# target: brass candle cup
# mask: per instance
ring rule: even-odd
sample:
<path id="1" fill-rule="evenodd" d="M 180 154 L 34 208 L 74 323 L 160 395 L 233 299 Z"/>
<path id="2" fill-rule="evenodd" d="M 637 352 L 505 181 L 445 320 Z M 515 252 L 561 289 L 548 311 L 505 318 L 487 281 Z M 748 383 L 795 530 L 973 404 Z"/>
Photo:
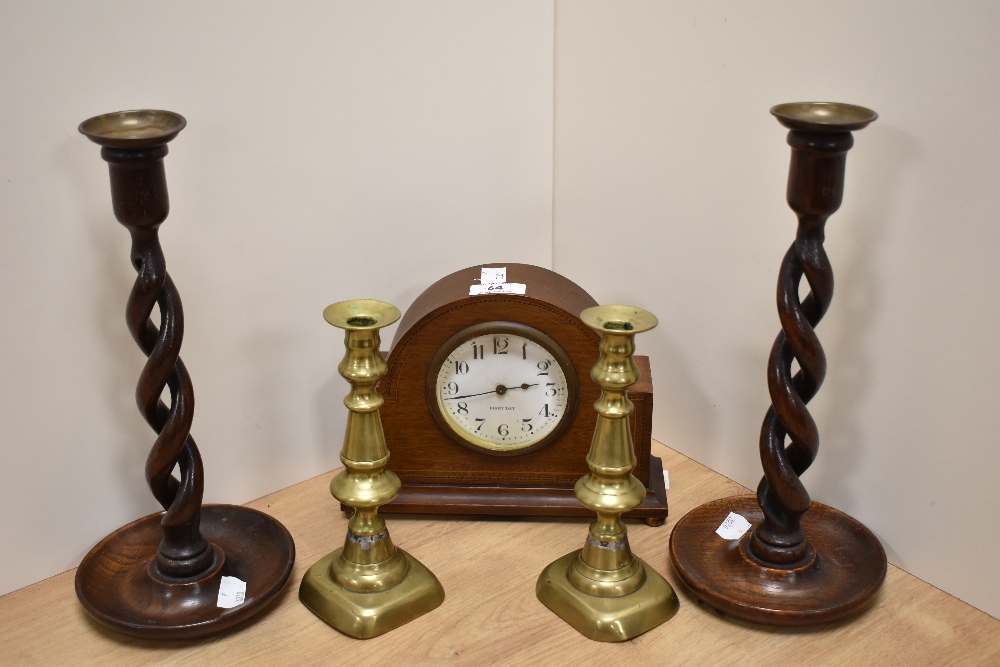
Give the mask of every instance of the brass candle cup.
<path id="1" fill-rule="evenodd" d="M 349 523 L 344 546 L 323 557 L 308 570 L 300 585 L 299 596 L 302 603 L 328 624 L 347 635 L 361 639 L 371 638 L 401 626 L 439 606 L 445 597 L 443 588 L 433 573 L 413 557 L 394 545 L 378 508 L 393 499 L 402 487 L 399 478 L 386 468 L 389 456 L 379 415 L 383 399 L 374 387 L 388 368 L 380 353 L 379 329 L 398 321 L 401 312 L 392 305 L 374 300 L 353 300 L 333 304 L 324 309 L 324 317 L 329 324 L 345 330 L 345 355 L 337 368 L 352 387 L 344 401 L 349 411 L 341 459 L 345 467 L 330 483 L 331 494 L 340 502 L 356 509 Z"/>
<path id="2" fill-rule="evenodd" d="M 637 506 L 645 496 L 645 487 L 630 473 L 636 464 L 628 419 L 633 407 L 626 390 L 640 379 L 639 371 L 634 362 L 634 336 L 655 327 L 658 321 L 651 313 L 631 306 L 599 306 L 585 309 L 580 316 L 584 323 L 601 333 L 600 356 L 591 371 L 591 377 L 603 391 L 594 405 L 598 418 L 587 461 L 590 471 L 575 484 L 575 494 L 583 505 L 597 513 L 597 519 L 591 525 L 583 548 L 559 558 L 543 570 L 536 583 L 536 594 L 539 600 L 579 632 L 592 640 L 612 642 L 629 640 L 661 624 L 676 614 L 679 603 L 673 588 L 659 573 L 632 553 L 621 514 Z"/>

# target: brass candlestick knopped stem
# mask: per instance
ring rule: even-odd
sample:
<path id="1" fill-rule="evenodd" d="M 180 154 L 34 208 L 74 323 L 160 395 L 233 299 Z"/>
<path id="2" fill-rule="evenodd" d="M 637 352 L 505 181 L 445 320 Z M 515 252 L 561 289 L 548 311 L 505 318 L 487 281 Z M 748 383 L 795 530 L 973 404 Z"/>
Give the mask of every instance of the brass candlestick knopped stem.
<path id="1" fill-rule="evenodd" d="M 299 596 L 302 603 L 331 626 L 350 636 L 363 639 L 383 634 L 432 610 L 444 601 L 444 591 L 434 574 L 414 558 L 394 545 L 378 509 L 397 495 L 401 487 L 400 479 L 386 468 L 389 456 L 379 415 L 383 400 L 375 387 L 387 368 L 380 352 L 379 329 L 396 322 L 401 312 L 392 305 L 374 300 L 353 300 L 333 304 L 324 309 L 324 318 L 332 325 L 345 330 L 345 356 L 337 368 L 352 387 L 344 402 L 349 411 L 341 459 L 345 467 L 330 483 L 331 494 L 340 502 L 356 509 L 349 523 L 344 546 L 321 559 L 308 570 L 300 585 Z"/>
<path id="2" fill-rule="evenodd" d="M 543 604 L 588 638 L 600 641 L 623 641 L 639 635 L 663 623 L 677 612 L 678 600 L 670 584 L 656 571 L 632 553 L 621 515 L 640 504 L 645 497 L 645 487 L 630 473 L 636 464 L 628 419 L 633 407 L 626 390 L 640 379 L 639 371 L 633 360 L 635 335 L 655 327 L 658 321 L 651 313 L 629 306 L 599 306 L 585 309 L 579 317 L 601 334 L 600 355 L 591 372 L 591 377 L 603 390 L 594 405 L 598 418 L 587 461 L 590 471 L 575 484 L 575 494 L 582 504 L 597 513 L 597 519 L 590 526 L 584 547 L 556 560 L 541 573 L 536 585 L 536 595 Z"/>
<path id="3" fill-rule="evenodd" d="M 841 206 L 847 152 L 853 145 L 852 131 L 860 130 L 878 118 L 874 111 L 854 105 L 822 102 L 781 104 L 770 110 L 789 131 L 787 140 L 792 149 L 786 201 L 799 217 L 796 238 L 782 260 L 778 278 L 777 301 L 782 330 L 774 342 L 768 364 L 768 386 L 772 404 L 763 421 L 759 447 L 764 476 L 759 485 L 756 500 L 746 496 L 716 500 L 691 511 L 678 522 L 670 537 L 670 554 L 676 571 L 698 597 L 727 613 L 747 620 L 780 625 L 809 625 L 837 620 L 861 610 L 873 599 L 886 574 L 886 556 L 878 540 L 863 524 L 835 509 L 812 501 L 799 477 L 810 467 L 819 450 L 819 431 L 806 406 L 820 388 L 826 372 L 826 359 L 815 329 L 831 304 L 834 275 L 823 246 L 825 221 Z M 739 539 L 724 539 L 714 532 L 731 512 L 742 515 L 754 528 Z M 804 276 L 811 290 L 805 299 L 799 299 L 799 286 Z M 800 368 L 793 376 L 792 361 Z"/>
<path id="4" fill-rule="evenodd" d="M 137 520 L 103 539 L 84 559 L 76 574 L 76 592 L 85 609 L 101 622 L 123 633 L 150 638 L 194 638 L 224 630 L 264 609 L 286 583 L 294 561 L 294 544 L 288 531 L 275 519 L 253 509 L 226 505 L 202 505 L 204 474 L 199 450 L 190 434 L 194 405 L 193 385 L 179 356 L 183 332 L 183 316 L 179 294 L 168 273 L 157 231 L 170 212 L 163 159 L 168 153 L 167 145 L 187 124 L 183 117 L 170 111 L 142 110 L 109 113 L 82 122 L 78 130 L 103 148 L 101 154 L 109 166 L 114 215 L 132 235 L 131 262 L 138 275 L 127 304 L 126 321 L 136 343 L 148 358 L 135 389 L 138 407 L 157 436 L 146 463 L 146 478 L 153 495 L 166 511 Z M 224 576 L 239 578 L 245 586 L 245 597 L 237 604 L 219 603 L 220 585 Z M 170 394 L 169 408 L 160 398 L 166 386 Z M 159 327 L 149 317 L 158 305 Z M 180 480 L 172 475 L 175 466 L 180 472 Z"/>

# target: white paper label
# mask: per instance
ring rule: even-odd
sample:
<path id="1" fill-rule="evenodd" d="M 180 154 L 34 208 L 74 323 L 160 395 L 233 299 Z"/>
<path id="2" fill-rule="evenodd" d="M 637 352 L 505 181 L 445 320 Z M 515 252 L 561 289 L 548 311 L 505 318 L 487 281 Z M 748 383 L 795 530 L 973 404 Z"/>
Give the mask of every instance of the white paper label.
<path id="1" fill-rule="evenodd" d="M 483 267 L 481 270 L 480 284 L 474 284 L 470 286 L 470 296 L 486 294 L 525 294 L 526 288 L 525 284 L 515 283 L 507 283 L 506 267 Z"/>
<path id="2" fill-rule="evenodd" d="M 664 469 L 663 471 L 663 475 L 665 487 L 666 491 L 670 489 L 669 475 L 668 470 Z"/>
<path id="3" fill-rule="evenodd" d="M 739 539 L 744 535 L 751 525 L 744 517 L 731 511 L 726 518 L 715 532 L 721 537 L 728 540 Z"/>
<path id="4" fill-rule="evenodd" d="M 483 267 L 481 270 L 481 277 L 480 282 L 482 286 L 493 285 L 500 285 L 506 283 L 506 267 L 492 268 Z"/>
<path id="5" fill-rule="evenodd" d="M 525 294 L 527 285 L 518 283 L 502 283 L 500 284 L 478 285 L 471 285 L 469 294 L 472 296 L 486 294 Z"/>
<path id="6" fill-rule="evenodd" d="M 236 577 L 223 576 L 221 580 L 217 601 L 217 607 L 229 609 L 242 605 L 245 599 L 247 583 Z"/>

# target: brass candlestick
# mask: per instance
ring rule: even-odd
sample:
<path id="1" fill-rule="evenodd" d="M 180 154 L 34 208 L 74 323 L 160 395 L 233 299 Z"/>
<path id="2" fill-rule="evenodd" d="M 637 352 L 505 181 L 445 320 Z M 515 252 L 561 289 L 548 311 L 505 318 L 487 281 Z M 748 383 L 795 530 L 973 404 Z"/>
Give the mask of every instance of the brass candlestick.
<path id="1" fill-rule="evenodd" d="M 625 393 L 641 377 L 633 359 L 635 335 L 655 327 L 658 321 L 651 313 L 629 306 L 599 306 L 585 309 L 579 317 L 601 334 L 600 355 L 591 372 L 591 377 L 603 390 L 594 406 L 599 415 L 587 460 L 591 472 L 575 483 L 575 494 L 582 504 L 597 513 L 597 520 L 591 524 L 584 547 L 556 560 L 541 573 L 536 585 L 536 595 L 547 607 L 588 638 L 600 641 L 623 641 L 639 635 L 668 620 L 678 610 L 678 600 L 671 586 L 661 575 L 631 552 L 625 527 L 620 520 L 621 514 L 637 506 L 645 498 L 645 487 L 630 473 L 636 464 L 628 420 L 634 406 Z"/>
<path id="2" fill-rule="evenodd" d="M 76 572 L 76 592 L 85 609 L 99 621 L 123 633 L 148 638 L 194 638 L 222 631 L 262 611 L 275 599 L 290 575 L 295 553 L 292 537 L 277 520 L 253 509 L 227 505 L 202 505 L 204 477 L 200 453 L 190 433 L 194 406 L 193 386 L 179 355 L 183 333 L 183 316 L 179 294 L 167 271 L 157 232 L 170 211 L 164 167 L 167 145 L 187 124 L 183 116 L 167 111 L 143 110 L 111 113 L 92 118 L 79 125 L 80 132 L 102 147 L 101 156 L 108 162 L 114 214 L 132 235 L 131 262 L 138 275 L 126 307 L 126 321 L 135 341 L 148 358 L 135 390 L 139 409 L 157 436 L 146 463 L 146 478 L 151 491 L 165 511 L 139 519 L 109 535 L 89 552 Z M 225 590 L 237 579 L 242 582 L 246 594 Z M 160 326 L 154 325 L 149 316 L 158 305 Z M 169 387 L 170 406 L 160 400 L 165 387 Z M 179 467 L 180 479 L 171 475 Z"/>
<path id="3" fill-rule="evenodd" d="M 321 559 L 308 570 L 301 583 L 298 597 L 312 612 L 341 632 L 360 639 L 370 638 L 392 630 L 438 607 L 444 601 L 444 591 L 434 574 L 414 558 L 394 545 L 378 509 L 397 495 L 401 487 L 400 479 L 386 468 L 389 456 L 379 415 L 383 399 L 374 387 L 388 368 L 380 353 L 379 328 L 395 323 L 401 312 L 392 305 L 374 300 L 352 300 L 333 304 L 324 309 L 324 318 L 332 325 L 345 330 L 346 353 L 337 370 L 352 386 L 344 402 L 349 411 L 344 442 L 340 457 L 345 467 L 330 483 L 331 494 L 340 502 L 356 509 L 349 522 L 345 545 Z"/>
<path id="4" fill-rule="evenodd" d="M 762 425 L 759 448 L 764 474 L 755 499 L 745 496 L 715 500 L 691 511 L 677 523 L 670 537 L 670 551 L 675 570 L 697 596 L 720 610 L 746 620 L 778 625 L 806 625 L 830 622 L 858 612 L 871 602 L 886 576 L 886 556 L 877 538 L 865 526 L 845 513 L 812 500 L 799 478 L 813 462 L 819 450 L 819 431 L 806 406 L 819 390 L 826 372 L 826 359 L 815 330 L 831 303 L 834 276 L 823 246 L 825 222 L 841 205 L 847 152 L 853 145 L 852 131 L 861 130 L 878 117 L 874 111 L 853 105 L 833 103 L 794 103 L 775 106 L 770 112 L 787 128 L 792 154 L 786 199 L 799 218 L 796 238 L 782 261 L 778 282 L 778 309 L 782 329 L 774 342 L 768 364 L 768 385 L 772 403 Z M 731 512 L 743 516 L 754 528 L 740 538 L 726 540 L 714 532 Z M 804 275 L 811 290 L 805 299 L 799 298 L 799 286 Z M 792 361 L 800 368 L 793 376 Z"/>

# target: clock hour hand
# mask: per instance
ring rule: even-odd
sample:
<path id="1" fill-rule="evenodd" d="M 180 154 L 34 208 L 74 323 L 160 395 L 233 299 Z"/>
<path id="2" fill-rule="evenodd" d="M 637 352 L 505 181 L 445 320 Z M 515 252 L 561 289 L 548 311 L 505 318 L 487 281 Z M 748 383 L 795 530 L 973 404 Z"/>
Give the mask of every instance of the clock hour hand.
<path id="1" fill-rule="evenodd" d="M 445 400 L 455 400 L 465 398 L 478 396 L 495 393 L 499 395 L 502 395 L 510 389 L 527 389 L 533 386 L 537 386 L 537 383 L 533 384 L 523 383 L 519 386 L 515 386 L 509 388 L 502 384 L 498 385 L 495 390 L 488 391 L 472 394 L 450 397 L 445 397 Z"/>
<path id="2" fill-rule="evenodd" d="M 538 383 L 530 384 L 526 383 L 522 383 L 521 385 L 513 387 L 507 388 L 505 389 L 527 389 L 534 386 L 538 386 Z"/>

